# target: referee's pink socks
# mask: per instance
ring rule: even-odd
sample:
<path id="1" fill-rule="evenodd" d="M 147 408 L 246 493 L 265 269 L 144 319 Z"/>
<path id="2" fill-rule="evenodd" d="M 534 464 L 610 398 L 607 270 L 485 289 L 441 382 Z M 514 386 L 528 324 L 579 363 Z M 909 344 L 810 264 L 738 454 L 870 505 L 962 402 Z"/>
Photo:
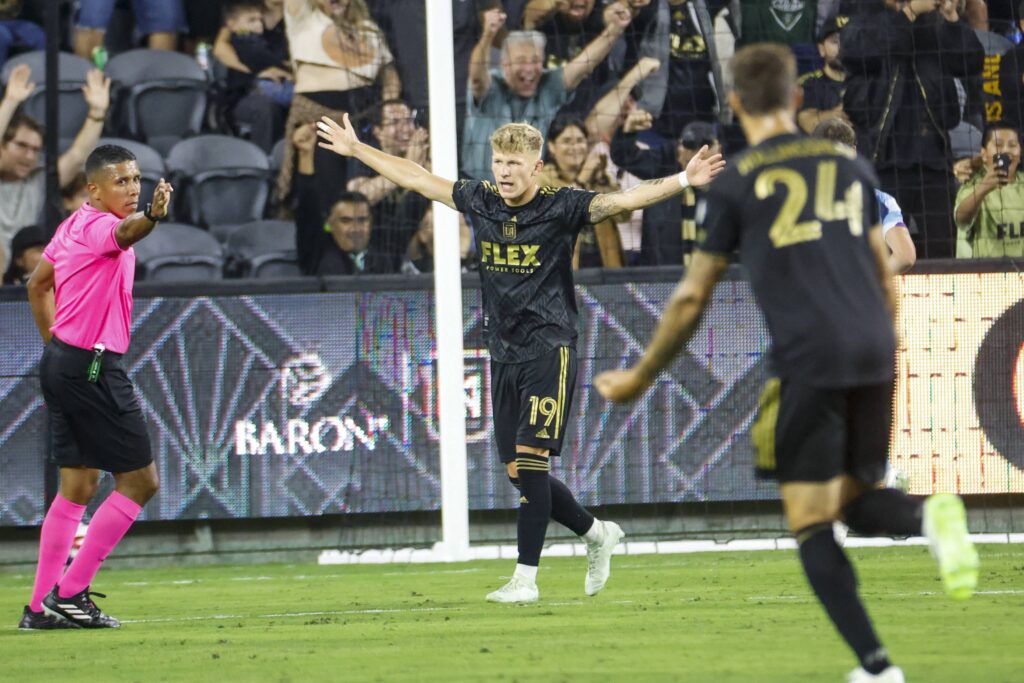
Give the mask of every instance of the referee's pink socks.
<path id="1" fill-rule="evenodd" d="M 57 494 L 45 516 L 41 529 L 39 556 L 32 598 L 29 606 L 31 610 L 38 612 L 42 610 L 42 600 L 60 579 L 72 546 L 79 525 L 87 507 L 74 503 Z"/>
<path id="2" fill-rule="evenodd" d="M 89 586 L 107 556 L 123 537 L 134 522 L 142 507 L 124 495 L 114 490 L 98 509 L 93 517 L 81 548 L 59 584 L 58 596 L 67 598 L 73 596 Z"/>

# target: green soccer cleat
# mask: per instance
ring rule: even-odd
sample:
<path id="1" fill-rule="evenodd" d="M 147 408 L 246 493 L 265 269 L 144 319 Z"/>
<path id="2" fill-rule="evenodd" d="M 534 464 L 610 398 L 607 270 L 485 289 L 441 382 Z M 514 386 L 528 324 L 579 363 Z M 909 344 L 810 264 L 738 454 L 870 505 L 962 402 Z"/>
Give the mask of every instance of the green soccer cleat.
<path id="1" fill-rule="evenodd" d="M 953 599 L 964 600 L 972 596 L 977 586 L 979 559 L 978 554 L 969 536 L 966 521 L 966 513 L 962 500 L 956 495 L 945 493 L 931 495 L 924 503 L 923 520 L 923 532 L 929 541 L 932 553 L 938 562 L 940 572 L 946 591 Z"/>

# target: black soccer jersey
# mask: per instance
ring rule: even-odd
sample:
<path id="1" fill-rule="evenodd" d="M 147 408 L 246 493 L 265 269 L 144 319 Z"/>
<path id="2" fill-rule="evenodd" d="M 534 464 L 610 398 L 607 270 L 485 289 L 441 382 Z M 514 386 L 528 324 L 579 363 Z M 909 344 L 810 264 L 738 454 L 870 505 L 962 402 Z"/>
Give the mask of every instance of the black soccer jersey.
<path id="1" fill-rule="evenodd" d="M 815 386 L 842 388 L 890 381 L 894 373 L 895 336 L 867 234 L 879 222 L 874 190 L 878 183 L 871 168 L 849 148 L 830 141 L 786 134 L 772 138 L 744 152 L 713 182 L 697 215 L 707 234 L 702 249 L 709 252 L 727 254 L 739 249 L 741 263 L 746 267 L 756 298 L 763 309 L 773 341 L 772 358 L 776 374 Z"/>
<path id="2" fill-rule="evenodd" d="M 572 272 L 572 256 L 578 232 L 589 222 L 589 205 L 596 193 L 576 189 L 543 187 L 529 203 L 516 207 L 507 206 L 492 183 L 484 181 L 461 180 L 455 183 L 453 199 L 458 210 L 470 215 L 474 230 L 482 284 L 485 332 L 492 360 L 505 363 L 516 363 L 531 360 L 558 346 L 575 347 L 578 314 Z"/>

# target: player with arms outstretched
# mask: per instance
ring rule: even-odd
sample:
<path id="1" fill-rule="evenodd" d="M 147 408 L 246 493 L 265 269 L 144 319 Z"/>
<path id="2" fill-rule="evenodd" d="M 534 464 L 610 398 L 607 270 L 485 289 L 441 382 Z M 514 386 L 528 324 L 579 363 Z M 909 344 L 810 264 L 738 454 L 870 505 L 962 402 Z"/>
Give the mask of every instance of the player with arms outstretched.
<path id="1" fill-rule="evenodd" d="M 549 519 L 554 519 L 580 536 L 587 545 L 588 565 L 584 591 L 592 596 L 602 589 L 609 578 L 611 554 L 624 534 L 617 524 L 596 519 L 578 503 L 566 485 L 550 475 L 550 457 L 560 451 L 571 406 L 577 369 L 577 309 L 571 263 L 576 239 L 583 226 L 617 214 L 643 208 L 682 192 L 684 186 L 706 184 L 725 167 L 720 155 L 711 155 L 705 147 L 680 174 L 649 181 L 626 191 L 602 194 L 567 188 L 556 189 L 538 186 L 543 138 L 537 129 L 525 123 L 506 124 L 491 135 L 493 182 L 465 180 L 455 182 L 434 175 L 412 161 L 389 155 L 358 140 L 346 114 L 341 123 L 325 118 L 318 124 L 322 147 L 355 158 L 402 187 L 470 215 L 474 226 L 483 292 L 485 329 L 492 363 L 492 396 L 497 447 L 511 482 L 521 493 L 517 524 L 519 557 L 514 575 L 506 585 L 486 596 L 492 602 L 525 603 L 539 600 L 536 573 Z"/>
<path id="2" fill-rule="evenodd" d="M 751 145 L 709 189 L 705 205 L 697 211 L 707 236 L 672 298 L 648 348 L 635 367 L 599 374 L 594 385 L 606 398 L 623 402 L 640 396 L 692 335 L 730 256 L 737 248 L 773 339 L 771 357 L 777 379 L 770 380 L 761 401 L 759 418 L 752 429 L 759 473 L 778 480 L 786 519 L 798 542 L 800 558 L 811 587 L 861 664 L 848 681 L 903 682 L 903 671 L 891 664 L 859 597 L 853 568 L 833 537 L 832 521 L 841 519 L 861 535 L 928 536 L 948 592 L 956 598 L 968 598 L 976 586 L 978 558 L 967 534 L 964 506 L 956 495 L 938 494 L 921 503 L 896 490 L 877 487 L 886 467 L 891 420 L 895 344 L 892 284 L 873 191 L 877 183 L 873 170 L 846 145 L 799 136 L 794 117 L 800 101 L 794 56 L 786 46 L 759 44 L 740 49 L 731 61 L 735 88 L 728 98 Z"/>

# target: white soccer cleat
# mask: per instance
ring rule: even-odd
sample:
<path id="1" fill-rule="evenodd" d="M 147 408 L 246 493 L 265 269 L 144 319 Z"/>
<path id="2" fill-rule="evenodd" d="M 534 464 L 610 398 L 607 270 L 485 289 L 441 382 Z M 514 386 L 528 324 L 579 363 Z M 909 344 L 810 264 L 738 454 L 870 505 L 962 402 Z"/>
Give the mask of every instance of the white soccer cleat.
<path id="1" fill-rule="evenodd" d="M 932 553 L 938 562 L 941 577 L 947 593 L 954 599 L 961 600 L 970 598 L 977 586 L 979 559 L 977 551 L 969 537 L 966 521 L 966 512 L 962 501 L 958 496 L 946 493 L 932 495 L 925 500 L 923 512 L 923 532 L 929 542 Z"/>
<path id="2" fill-rule="evenodd" d="M 509 582 L 500 588 L 490 593 L 486 597 L 487 602 L 510 604 L 524 604 L 537 602 L 539 598 L 539 590 L 535 582 L 529 581 L 525 579 L 513 576 Z"/>
<path id="3" fill-rule="evenodd" d="M 899 667 L 891 665 L 878 674 L 872 674 L 866 671 L 862 668 L 858 668 L 850 673 L 847 678 L 847 683 L 905 683 L 905 678 L 903 672 Z"/>
<path id="4" fill-rule="evenodd" d="M 610 576 L 610 561 L 615 548 L 625 535 L 619 525 L 613 522 L 605 521 L 598 521 L 602 525 L 603 531 L 602 541 L 587 544 L 588 569 L 585 580 L 585 593 L 590 596 L 595 595 L 603 589 Z"/>

